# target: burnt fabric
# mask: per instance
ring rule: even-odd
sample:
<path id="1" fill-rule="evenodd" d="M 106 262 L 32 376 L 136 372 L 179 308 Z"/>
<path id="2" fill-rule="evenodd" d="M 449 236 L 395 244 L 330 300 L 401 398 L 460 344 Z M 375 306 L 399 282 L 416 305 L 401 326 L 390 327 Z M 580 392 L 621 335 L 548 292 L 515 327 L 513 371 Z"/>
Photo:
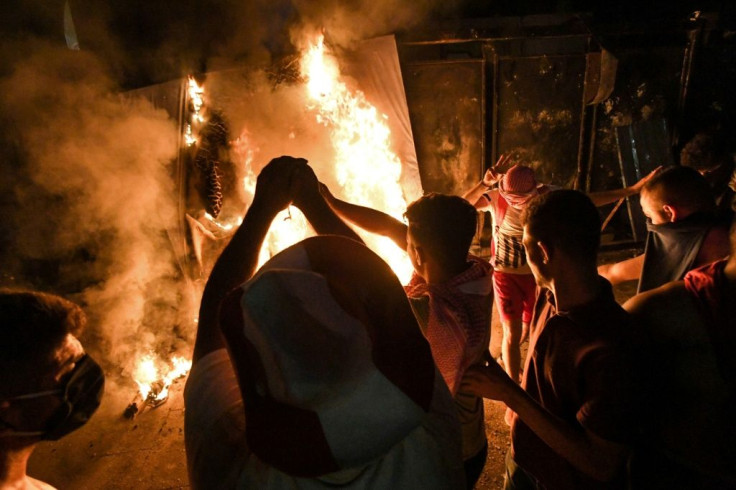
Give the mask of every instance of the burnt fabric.
<path id="1" fill-rule="evenodd" d="M 644 261 L 638 287 L 639 293 L 658 287 L 668 282 L 682 279 L 687 272 L 692 269 L 701 247 L 709 230 L 719 222 L 716 216 L 710 213 L 696 213 L 681 220 L 655 225 L 647 221 L 648 233 L 645 246 Z"/>
<path id="2" fill-rule="evenodd" d="M 187 451 L 194 488 L 223 488 L 226 482 L 242 488 L 317 488 L 330 484 L 347 488 L 366 488 L 376 481 L 387 487 L 405 487 L 418 480 L 429 488 L 455 488 L 462 483 L 459 425 L 454 415 L 452 400 L 432 360 L 430 348 L 422 336 L 400 283 L 386 263 L 362 244 L 344 237 L 320 236 L 304 240 L 271 258 L 250 280 L 231 293 L 221 305 L 220 321 L 239 383 L 241 400 L 236 397 L 233 374 L 227 373 L 220 354 L 213 353 L 208 365 L 203 359 L 193 367 L 185 393 L 187 425 Z M 205 391 L 207 404 L 221 398 L 221 403 L 205 407 L 197 399 Z M 207 435 L 218 431 L 231 434 L 221 442 Z M 214 382 L 215 375 L 230 381 Z M 222 455 L 234 450 L 238 457 Z"/>
<path id="3" fill-rule="evenodd" d="M 522 383 L 527 393 L 547 410 L 568 424 L 587 430 L 606 440 L 623 443 L 633 440 L 635 434 L 634 397 L 630 358 L 626 348 L 632 327 L 630 317 L 615 301 L 610 283 L 600 277 L 598 296 L 593 301 L 564 312 L 556 309 L 553 296 L 548 291 L 540 296 L 539 314 L 534 320 Z M 583 474 L 536 435 L 518 416 L 511 427 L 512 441 L 511 456 L 516 464 L 532 475 L 544 488 L 565 490 L 578 489 L 623 488 L 625 481 L 623 472 L 613 483 L 603 484 Z"/>

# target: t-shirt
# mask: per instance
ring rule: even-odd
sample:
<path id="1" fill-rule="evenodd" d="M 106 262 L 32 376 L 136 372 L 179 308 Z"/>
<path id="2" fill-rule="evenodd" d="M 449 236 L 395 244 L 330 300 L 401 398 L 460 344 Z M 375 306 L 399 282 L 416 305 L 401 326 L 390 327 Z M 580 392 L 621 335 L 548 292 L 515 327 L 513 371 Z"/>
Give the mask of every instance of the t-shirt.
<path id="1" fill-rule="evenodd" d="M 524 208 L 514 206 L 507 202 L 499 190 L 492 190 L 482 195 L 484 204 L 482 209 L 492 209 L 494 231 L 493 232 L 493 256 L 492 261 L 495 270 L 513 274 L 531 274 L 531 270 L 527 263 L 525 251 L 522 241 L 523 233 L 523 227 L 521 217 Z M 561 187 L 543 184 L 538 186 L 536 192 L 540 194 L 559 189 Z"/>
<path id="2" fill-rule="evenodd" d="M 631 328 L 630 316 L 615 302 L 610 283 L 599 277 L 600 291 L 593 301 L 564 312 L 556 310 L 553 296 L 549 291 L 539 296 L 538 314 L 534 321 L 522 384 L 528 394 L 550 412 L 569 424 L 584 428 L 609 441 L 628 444 L 635 436 L 634 393 L 626 340 Z M 539 438 L 521 419 L 517 418 L 512 426 L 512 457 L 517 464 L 537 479 L 545 488 L 563 490 L 609 488 L 623 487 L 623 481 L 603 484 L 583 474 Z"/>
<path id="3" fill-rule="evenodd" d="M 222 349 L 210 353 L 194 363 L 185 387 L 185 442 L 190 483 L 194 489 L 255 488 L 259 489 L 278 488 L 304 489 L 335 488 L 365 489 L 370 488 L 426 488 L 439 490 L 463 487 L 463 470 L 458 457 L 460 440 L 453 402 L 440 376 L 435 376 L 435 389 L 430 411 L 419 426 L 381 458 L 360 468 L 352 468 L 314 478 L 304 478 L 291 476 L 263 462 L 247 446 L 245 438 L 246 423 L 242 400 L 236 376 L 226 350 Z"/>

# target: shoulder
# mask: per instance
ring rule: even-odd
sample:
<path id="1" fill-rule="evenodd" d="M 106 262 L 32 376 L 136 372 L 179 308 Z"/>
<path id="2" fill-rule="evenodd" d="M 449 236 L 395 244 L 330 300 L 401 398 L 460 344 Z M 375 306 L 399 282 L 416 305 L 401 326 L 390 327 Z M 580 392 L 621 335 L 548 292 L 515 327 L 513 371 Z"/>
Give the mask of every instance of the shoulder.
<path id="1" fill-rule="evenodd" d="M 696 266 L 712 262 L 720 259 L 726 256 L 730 253 L 730 245 L 729 236 L 730 220 L 721 220 L 707 232 L 696 259 Z"/>
<path id="2" fill-rule="evenodd" d="M 538 191 L 541 195 L 542 194 L 553 191 L 563 189 L 563 187 L 551 184 L 542 184 L 538 186 Z"/>
<path id="3" fill-rule="evenodd" d="M 28 490 L 57 490 L 56 488 L 44 482 L 29 476 L 26 476 L 26 480 L 24 488 Z"/>
<path id="4" fill-rule="evenodd" d="M 680 301 L 689 297 L 683 281 L 673 281 L 665 284 L 657 288 L 638 294 L 634 296 L 624 303 L 623 308 L 628 312 L 634 315 L 638 315 L 654 309 L 658 309 L 667 306 L 674 306 L 676 301 Z"/>
<path id="5" fill-rule="evenodd" d="M 622 306 L 633 316 L 638 325 L 644 327 L 651 332 L 668 332 L 669 334 L 696 329 L 702 324 L 701 315 L 691 295 L 687 290 L 683 281 L 674 281 L 657 288 L 640 294 L 633 297 Z"/>

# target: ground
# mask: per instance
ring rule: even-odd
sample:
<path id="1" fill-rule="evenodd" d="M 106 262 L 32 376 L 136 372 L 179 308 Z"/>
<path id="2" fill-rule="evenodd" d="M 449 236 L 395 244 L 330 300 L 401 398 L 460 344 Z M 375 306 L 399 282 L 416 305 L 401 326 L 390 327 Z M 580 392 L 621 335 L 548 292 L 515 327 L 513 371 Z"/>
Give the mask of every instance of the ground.
<path id="1" fill-rule="evenodd" d="M 189 488 L 185 462 L 183 420 L 184 411 L 182 393 L 184 383 L 181 379 L 173 385 L 169 400 L 158 408 L 146 410 L 131 420 L 123 417 L 124 408 L 133 400 L 134 392 L 117 386 L 108 386 L 100 411 L 85 427 L 58 442 L 41 443 L 34 453 L 29 464 L 29 474 L 62 489 L 149 489 L 156 490 Z M 488 399 L 485 403 L 486 413 L 486 428 L 489 444 L 488 459 L 482 475 L 475 488 L 479 490 L 499 490 L 503 485 L 504 459 L 509 440 L 509 431 L 504 421 L 505 405 Z M 500 350 L 501 330 L 494 310 L 491 350 L 496 358 Z M 627 283 L 615 288 L 617 300 L 622 302 L 635 293 L 635 284 Z M 525 343 L 522 347 L 523 354 L 526 349 Z"/>

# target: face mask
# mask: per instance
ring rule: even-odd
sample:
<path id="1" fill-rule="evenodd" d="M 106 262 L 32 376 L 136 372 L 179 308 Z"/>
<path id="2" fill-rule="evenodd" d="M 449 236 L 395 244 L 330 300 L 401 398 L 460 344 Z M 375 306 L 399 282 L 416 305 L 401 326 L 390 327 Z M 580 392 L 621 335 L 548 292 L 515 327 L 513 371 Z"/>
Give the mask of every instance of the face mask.
<path id="1" fill-rule="evenodd" d="M 99 407 L 104 389 L 104 374 L 100 366 L 88 355 L 84 355 L 76 364 L 64 386 L 57 389 L 27 394 L 5 399 L 4 401 L 12 401 L 32 399 L 47 396 L 59 396 L 62 401 L 61 407 L 50 417 L 46 430 L 41 431 L 21 431 L 3 421 L 0 422 L 11 429 L 5 436 L 40 436 L 46 440 L 57 440 L 85 424 Z"/>

